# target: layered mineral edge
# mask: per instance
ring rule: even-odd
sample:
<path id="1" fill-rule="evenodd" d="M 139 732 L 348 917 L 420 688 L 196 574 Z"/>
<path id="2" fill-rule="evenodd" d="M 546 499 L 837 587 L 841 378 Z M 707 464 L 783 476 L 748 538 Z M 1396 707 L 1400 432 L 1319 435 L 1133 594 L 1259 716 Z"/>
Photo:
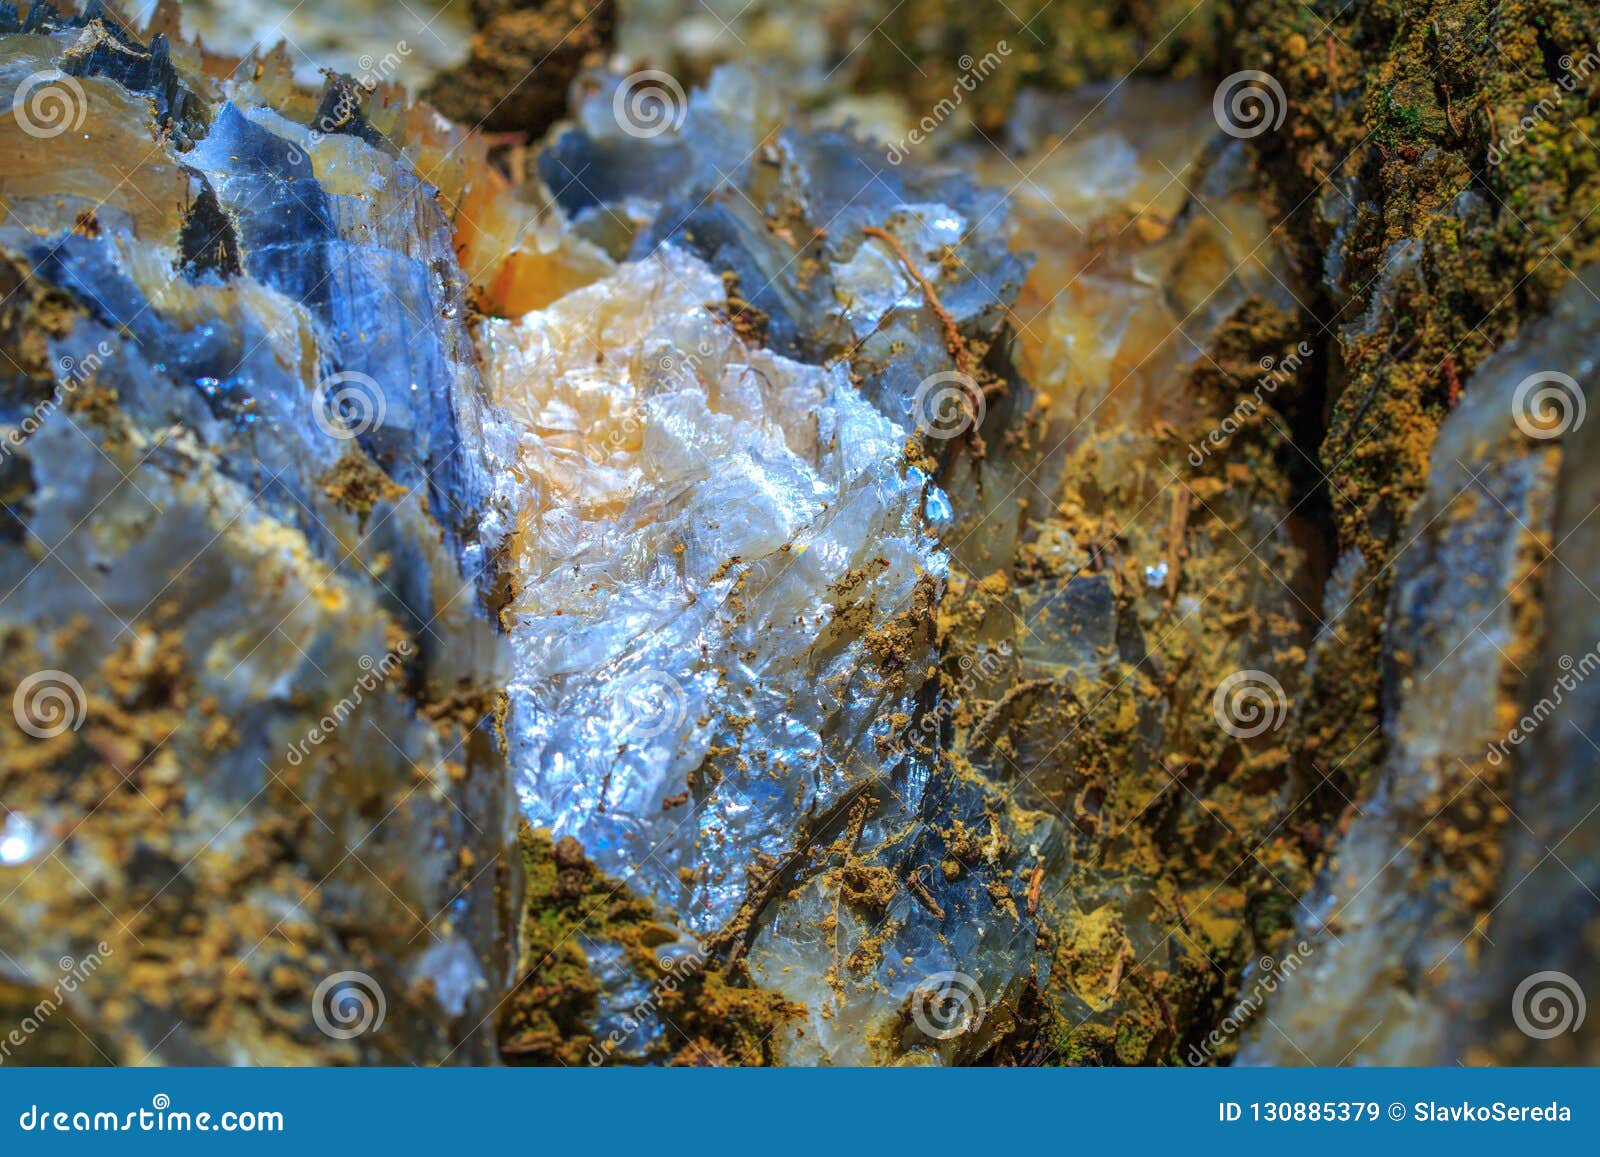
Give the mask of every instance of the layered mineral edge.
<path id="1" fill-rule="evenodd" d="M 274 13 L 352 72 L 322 75 L 210 4 L 162 5 L 138 25 L 100 6 L 0 11 L 0 512 L 0 684 L 19 726 L 0 730 L 0 1008 L 27 1011 L 74 979 L 29 1059 L 129 1063 L 1209 1064 L 1595 1059 L 1594 1024 L 1536 1054 L 1509 1001 L 1534 965 L 1595 982 L 1594 694 L 1593 511 L 1583 400 L 1596 378 L 1596 301 L 1576 212 L 1559 244 L 1579 273 L 1526 289 L 1511 330 L 1459 322 L 1493 312 L 1463 250 L 1509 248 L 1494 203 L 1561 221 L 1542 171 L 1482 163 L 1490 132 L 1519 97 L 1502 62 L 1428 90 L 1372 36 L 1322 48 L 1299 4 L 1143 6 L 1119 19 L 1070 0 L 1005 6 L 750 4 L 710 24 L 677 0 L 584 4 L 476 5 L 378 55 L 367 23 Z M 1212 98 L 1241 53 L 1283 75 L 1293 116 L 1283 135 L 1236 131 Z M 1520 60 L 1518 22 L 1438 3 L 1394 19 L 1435 47 L 1493 30 Z M 1525 383 L 1558 369 L 1578 415 L 1552 434 Z M 1547 35 L 1578 45 L 1583 21 L 1555 3 Z M 877 22 L 910 52 L 856 55 Z M 1568 206 L 1596 179 L 1569 159 Z M 1369 156 L 1342 170 L 1329 140 Z M 1536 132 L 1524 165 L 1554 165 Z M 1489 112 L 1463 130 L 1469 89 Z"/>

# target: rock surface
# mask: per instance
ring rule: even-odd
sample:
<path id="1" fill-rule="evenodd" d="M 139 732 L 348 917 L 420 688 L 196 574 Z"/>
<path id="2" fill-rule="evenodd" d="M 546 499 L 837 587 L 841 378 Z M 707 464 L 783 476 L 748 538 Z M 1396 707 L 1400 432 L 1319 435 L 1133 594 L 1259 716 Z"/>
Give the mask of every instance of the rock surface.
<path id="1" fill-rule="evenodd" d="M 316 132 L 265 105 L 251 82 L 210 79 L 159 36 L 146 46 L 105 16 L 64 20 L 37 6 L 23 29 L 0 38 L 0 88 L 39 118 L 53 107 L 21 90 L 53 85 L 57 120 L 0 122 L 4 167 L 5 531 L 0 547 L 0 688 L 14 708 L 0 779 L 8 836 L 0 886 L 7 979 L 49 992 L 69 958 L 101 962 L 72 998 L 70 1014 L 107 1060 L 137 1062 L 490 1061 L 489 1013 L 509 971 L 511 806 L 502 750 L 486 713 L 504 673 L 504 651 L 481 614 L 486 542 L 495 539 L 482 400 L 448 223 L 405 161 L 376 134 Z M 356 1036 L 334 1030 L 386 1015 L 390 1031 Z"/>
<path id="2" fill-rule="evenodd" d="M 163 4 L 138 36 L 95 4 L 79 18 L 0 5 L 0 147 L 0 480 L 0 688 L 15 704 L 0 777 L 0 1008 L 30 1009 L 71 974 L 70 1020 L 38 1033 L 32 1055 L 68 1060 L 600 1063 L 1465 1063 L 1593 1060 L 1598 1023 L 1541 1031 L 1595 987 L 1595 888 L 1591 467 L 1594 300 L 1593 151 L 1568 148 L 1595 95 L 1551 70 L 1589 67 L 1587 16 L 1567 0 L 1510 12 L 1473 0 L 1321 10 L 1290 2 L 993 5 L 484 0 L 419 53 L 374 41 L 357 2 L 289 22 L 355 74 L 311 76 L 296 44 L 228 59 L 283 13 Z M 1245 75 L 1272 118 L 1243 130 L 1222 90 Z M 465 133 L 394 82 L 425 80 L 444 111 L 492 131 Z"/>

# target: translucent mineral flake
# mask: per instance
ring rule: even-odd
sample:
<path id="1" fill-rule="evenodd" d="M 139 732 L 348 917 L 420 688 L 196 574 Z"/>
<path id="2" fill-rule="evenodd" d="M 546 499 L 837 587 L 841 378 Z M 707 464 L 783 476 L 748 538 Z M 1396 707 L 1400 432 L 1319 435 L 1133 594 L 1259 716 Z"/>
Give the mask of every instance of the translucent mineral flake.
<path id="1" fill-rule="evenodd" d="M 923 520 L 927 478 L 900 460 L 906 434 L 869 405 L 842 370 L 806 366 L 749 345 L 713 309 L 725 287 L 702 261 L 670 245 L 539 312 L 482 326 L 491 392 L 521 432 L 516 466 L 524 497 L 510 551 L 515 585 L 506 617 L 516 657 L 508 731 L 523 809 L 533 822 L 579 838 L 597 863 L 672 910 L 699 936 L 723 929 L 751 894 L 748 873 L 795 851 L 806 819 L 822 815 L 905 760 L 891 742 L 911 713 L 931 652 L 931 636 L 900 628 L 930 601 L 946 564 Z"/>
<path id="2" fill-rule="evenodd" d="M 920 424 L 919 389 L 931 375 L 958 370 L 945 325 L 982 347 L 996 339 L 1028 265 L 1024 257 L 1010 250 L 1006 197 L 957 173 L 889 163 L 881 149 L 850 132 L 816 127 L 784 108 L 771 87 L 746 70 L 718 68 L 702 90 L 662 96 L 670 116 L 645 140 L 629 117 L 630 79 L 595 73 L 580 83 L 574 129 L 552 138 L 540 156 L 539 172 L 582 233 L 602 241 L 616 254 L 638 258 L 669 241 L 694 251 L 720 272 L 735 274 L 740 292 L 762 316 L 766 344 L 784 355 L 818 363 L 847 357 L 868 399 L 908 430 Z"/>

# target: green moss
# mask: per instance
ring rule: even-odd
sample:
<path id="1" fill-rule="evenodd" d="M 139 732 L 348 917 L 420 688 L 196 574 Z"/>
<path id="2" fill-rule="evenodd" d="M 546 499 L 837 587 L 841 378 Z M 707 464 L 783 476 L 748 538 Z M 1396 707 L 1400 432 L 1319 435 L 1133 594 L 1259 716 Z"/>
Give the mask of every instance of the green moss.
<path id="1" fill-rule="evenodd" d="M 878 29 L 900 50 L 868 53 L 860 79 L 862 88 L 906 93 L 918 115 L 952 96 L 953 87 L 985 55 L 994 52 L 1001 63 L 992 72 L 986 69 L 962 103 L 975 122 L 988 131 L 1001 125 L 1018 92 L 1030 87 L 1065 88 L 1137 74 L 1191 76 L 1209 71 L 1232 23 L 1227 5 L 1212 0 L 1012 0 L 1008 3 L 963 3 L 958 0 L 909 0 L 895 7 Z"/>
<path id="2" fill-rule="evenodd" d="M 1372 582 L 1341 624 L 1342 645 L 1319 665 L 1298 744 L 1348 792 L 1363 781 L 1382 754 L 1378 724 L 1380 628 L 1406 517 L 1423 486 L 1434 435 L 1480 362 L 1544 309 L 1572 272 L 1600 256 L 1600 223 L 1588 211 L 1600 198 L 1600 152 L 1585 140 L 1600 108 L 1600 73 L 1561 72 L 1563 56 L 1579 66 L 1600 40 L 1600 11 L 1572 0 L 1504 4 L 1481 0 L 1385 0 L 1343 8 L 1284 0 L 1245 0 L 1236 6 L 1238 32 L 1223 67 L 1268 70 L 1287 92 L 1289 115 L 1281 131 L 1258 141 L 1287 235 L 1294 239 L 1310 285 L 1329 282 L 1308 304 L 1307 326 L 1327 326 L 1341 337 L 1331 350 L 1327 431 L 1320 452 L 1339 549 L 1360 549 Z M 1405 246 L 1414 247 L 1415 262 L 1396 263 Z"/>
<path id="3" fill-rule="evenodd" d="M 508 1064 L 577 1065 L 607 1063 L 642 1049 L 647 1059 L 681 1064 L 770 1064 L 778 1030 L 802 1011 L 774 994 L 753 989 L 725 975 L 717 961 L 665 949 L 679 939 L 651 904 L 594 866 L 572 838 L 557 840 L 523 822 L 517 834 L 525 881 L 518 981 L 501 1009 L 499 1032 L 502 1056 Z M 592 974 L 585 946 L 602 943 L 620 947 L 633 971 L 650 982 L 652 995 L 633 1010 L 641 1030 L 652 1020 L 659 1034 L 638 1031 L 609 1040 L 596 1036 L 600 989 Z"/>
<path id="4" fill-rule="evenodd" d="M 1067 1032 L 1057 1038 L 1056 1049 L 1065 1064 L 1075 1067 L 1083 1066 L 1100 1067 L 1115 1063 L 1116 1031 L 1110 1027 L 1089 1023 Z"/>

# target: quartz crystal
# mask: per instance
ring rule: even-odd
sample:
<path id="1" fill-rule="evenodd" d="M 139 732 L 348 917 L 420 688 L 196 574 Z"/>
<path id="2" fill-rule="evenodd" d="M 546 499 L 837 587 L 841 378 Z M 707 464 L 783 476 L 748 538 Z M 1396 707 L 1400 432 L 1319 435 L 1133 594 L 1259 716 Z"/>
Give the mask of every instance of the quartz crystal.
<path id="1" fill-rule="evenodd" d="M 624 78 L 603 74 L 580 78 L 576 128 L 556 136 L 540 156 L 540 173 L 580 232 L 620 255 L 642 256 L 669 239 L 694 250 L 720 274 L 731 275 L 748 308 L 736 311 L 750 321 L 760 317 L 766 343 L 777 352 L 811 362 L 848 358 L 869 400 L 909 431 L 928 422 L 924 384 L 937 373 L 977 373 L 952 350 L 946 322 L 979 348 L 997 339 L 1026 270 L 1027 260 L 1010 252 L 1006 198 L 958 174 L 890 163 L 881 150 L 843 131 L 787 123 L 784 107 L 755 76 L 732 67 L 717 70 L 706 86 L 677 105 L 677 127 L 639 140 L 641 129 L 628 115 L 630 91 Z"/>
<path id="2" fill-rule="evenodd" d="M 579 834 L 603 865 L 642 877 L 647 892 L 677 909 L 685 927 L 748 963 L 754 980 L 807 1007 L 807 1018 L 781 1034 L 780 1056 L 791 1062 L 864 1062 L 935 1047 L 948 1058 L 975 1054 L 994 1034 L 948 1043 L 899 1028 L 934 978 L 962 970 L 963 997 L 998 1004 L 1035 970 L 1034 931 L 1012 863 L 1012 822 L 990 787 L 939 758 L 944 715 L 921 689 L 938 656 L 934 620 L 946 563 L 931 537 L 950 512 L 905 451 L 934 419 L 926 385 L 956 376 L 976 392 L 976 358 L 998 332 L 1027 264 L 1007 250 L 1005 203 L 962 178 L 893 165 L 848 133 L 788 126 L 756 78 L 726 68 L 687 100 L 680 130 L 641 144 L 618 116 L 619 78 L 590 77 L 578 124 L 545 152 L 540 169 L 581 232 L 647 270 L 699 270 L 667 299 L 653 282 L 600 282 L 512 325 L 487 327 L 500 401 L 542 434 L 534 474 L 537 547 L 518 548 L 518 667 L 514 719 L 526 687 L 534 707 L 512 732 L 527 810 L 534 821 Z M 704 313 L 713 303 L 797 363 L 751 351 Z M 653 321 L 654 310 L 689 312 L 693 324 Z M 498 353 L 516 335 L 529 354 Z M 714 382 L 727 401 L 700 401 Z"/>
<path id="3" fill-rule="evenodd" d="M 524 810 L 535 823 L 581 839 L 597 863 L 678 914 L 684 932 L 699 938 L 754 937 L 755 977 L 815 1010 L 786 1053 L 790 1060 L 869 1060 L 868 1038 L 929 974 L 969 958 L 991 923 L 1015 942 L 1016 908 L 983 892 L 981 870 L 957 888 L 941 880 L 922 902 L 894 887 L 897 874 L 917 871 L 937 823 L 969 822 L 991 841 L 977 789 L 948 784 L 904 737 L 934 656 L 932 615 L 946 566 L 925 512 L 943 499 L 901 455 L 907 434 L 869 405 L 839 366 L 822 370 L 748 345 L 714 309 L 723 285 L 698 258 L 670 245 L 540 312 L 483 326 L 494 397 L 524 430 L 517 469 L 528 489 L 511 550 L 517 578 L 507 614 L 516 663 L 507 731 Z M 856 875 L 887 880 L 887 895 L 840 901 Z M 1007 980 L 1027 955 L 1026 937 L 995 975 Z M 861 952 L 848 992 L 840 959 Z"/>

